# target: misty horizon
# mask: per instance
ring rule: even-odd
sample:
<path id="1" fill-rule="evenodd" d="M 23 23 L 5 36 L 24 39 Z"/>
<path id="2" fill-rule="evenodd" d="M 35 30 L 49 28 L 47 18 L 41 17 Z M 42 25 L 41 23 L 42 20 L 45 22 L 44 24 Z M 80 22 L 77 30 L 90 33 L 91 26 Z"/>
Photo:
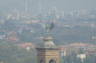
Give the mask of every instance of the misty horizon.
<path id="1" fill-rule="evenodd" d="M 57 11 L 58 12 L 65 12 L 65 13 L 70 11 L 77 10 L 83 10 L 81 9 L 86 10 L 96 9 L 96 7 L 95 9 L 96 3 L 95 5 L 96 1 L 94 0 L 72 0 L 74 1 L 67 0 L 7 0 L 9 1 L 4 0 L 0 0 L 0 6 L 1 10 L 0 11 L 2 13 L 11 12 L 15 10 L 15 9 L 21 12 L 24 12 L 27 7 L 27 11 L 28 13 L 37 14 L 42 13 L 42 14 L 47 12 L 51 10 L 49 9 L 54 9 L 54 7 Z M 24 2 L 26 1 L 26 3 Z"/>

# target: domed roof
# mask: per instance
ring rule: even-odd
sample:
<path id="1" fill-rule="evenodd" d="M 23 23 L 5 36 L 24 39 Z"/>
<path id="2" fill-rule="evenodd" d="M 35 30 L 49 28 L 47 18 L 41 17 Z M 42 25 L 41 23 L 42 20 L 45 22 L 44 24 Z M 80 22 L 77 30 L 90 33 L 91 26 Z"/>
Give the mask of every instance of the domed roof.
<path id="1" fill-rule="evenodd" d="M 43 37 L 43 40 L 46 41 L 52 40 L 54 39 L 50 36 L 46 36 L 48 37 Z"/>
<path id="2" fill-rule="evenodd" d="M 53 41 L 53 38 L 50 36 L 46 36 L 48 37 L 43 37 L 43 42 L 39 44 L 39 47 L 42 48 L 55 48 L 56 46 Z"/>

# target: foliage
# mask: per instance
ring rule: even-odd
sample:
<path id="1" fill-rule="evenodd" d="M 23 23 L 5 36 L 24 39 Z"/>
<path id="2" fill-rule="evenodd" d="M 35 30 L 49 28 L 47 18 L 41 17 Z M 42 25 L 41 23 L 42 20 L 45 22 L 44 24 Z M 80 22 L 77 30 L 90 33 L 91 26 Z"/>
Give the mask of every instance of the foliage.
<path id="1" fill-rule="evenodd" d="M 36 55 L 35 57 L 36 53 L 35 55 L 35 50 L 33 50 L 27 51 L 26 49 L 18 47 L 17 45 L 12 43 L 8 43 L 4 41 L 0 41 L 0 61 L 2 61 L 6 63 L 35 63 L 36 61 Z"/>

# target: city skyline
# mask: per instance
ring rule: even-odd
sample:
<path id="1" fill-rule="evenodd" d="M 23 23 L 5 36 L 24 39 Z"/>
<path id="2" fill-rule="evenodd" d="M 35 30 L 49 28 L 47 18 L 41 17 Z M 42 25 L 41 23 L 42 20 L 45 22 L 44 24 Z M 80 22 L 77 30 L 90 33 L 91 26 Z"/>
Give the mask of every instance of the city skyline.
<path id="1" fill-rule="evenodd" d="M 96 2 L 95 0 L 70 0 L 72 1 L 68 0 L 9 0 L 7 1 L 3 0 L 0 0 L 0 4 L 1 12 L 2 12 L 6 11 L 4 12 L 13 11 L 15 9 L 19 10 L 20 11 L 25 11 L 25 7 L 28 7 L 26 8 L 28 12 L 35 14 L 36 13 L 44 13 L 49 11 L 50 9 L 54 8 L 58 9 L 56 10 L 58 11 L 61 12 L 59 11 L 63 12 L 61 11 L 67 12 L 75 10 L 79 10 L 84 9 L 82 10 L 87 9 L 87 10 L 96 9 L 95 6 L 96 6 L 95 2 Z M 25 2 L 25 1 L 27 2 L 27 6 Z"/>

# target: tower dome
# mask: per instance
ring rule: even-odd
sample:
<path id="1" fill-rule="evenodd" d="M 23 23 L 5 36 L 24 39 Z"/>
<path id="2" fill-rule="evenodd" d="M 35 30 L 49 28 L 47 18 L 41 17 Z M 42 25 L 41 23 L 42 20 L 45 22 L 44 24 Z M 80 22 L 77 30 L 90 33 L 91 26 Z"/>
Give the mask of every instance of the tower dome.
<path id="1" fill-rule="evenodd" d="M 37 47 L 44 48 L 56 48 L 56 45 L 55 44 L 52 36 L 46 36 L 42 38 L 42 43 L 39 43 Z"/>
<path id="2" fill-rule="evenodd" d="M 50 36 L 45 37 L 43 39 L 44 43 L 44 47 L 47 48 L 54 48 L 55 46 L 54 41 L 53 43 L 53 38 Z"/>

